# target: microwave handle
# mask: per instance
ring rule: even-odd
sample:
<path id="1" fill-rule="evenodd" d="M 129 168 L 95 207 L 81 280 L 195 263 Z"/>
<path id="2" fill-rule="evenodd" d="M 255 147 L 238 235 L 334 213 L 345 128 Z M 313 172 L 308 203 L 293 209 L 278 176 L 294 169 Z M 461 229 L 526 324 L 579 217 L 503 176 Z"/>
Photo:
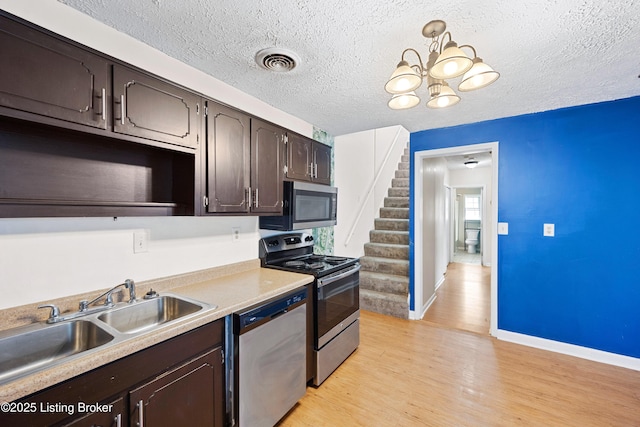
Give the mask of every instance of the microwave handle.
<path id="1" fill-rule="evenodd" d="M 327 285 L 335 282 L 339 280 L 360 270 L 361 266 L 359 264 L 354 267 L 348 270 L 341 274 L 334 276 L 329 277 L 325 279 L 318 279 L 318 283 L 317 284 L 318 288 L 320 288 Z"/>

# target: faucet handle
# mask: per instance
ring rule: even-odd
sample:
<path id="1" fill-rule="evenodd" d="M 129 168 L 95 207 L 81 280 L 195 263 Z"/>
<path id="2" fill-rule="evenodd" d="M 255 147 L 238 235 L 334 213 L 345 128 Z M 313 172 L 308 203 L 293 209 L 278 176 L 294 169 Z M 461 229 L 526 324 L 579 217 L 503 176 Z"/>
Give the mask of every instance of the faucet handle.
<path id="1" fill-rule="evenodd" d="M 57 321 L 60 315 L 60 313 L 59 309 L 56 305 L 52 304 L 44 304 L 37 307 L 38 309 L 45 308 L 50 308 L 51 310 L 49 318 L 47 320 L 48 323 L 53 323 Z"/>

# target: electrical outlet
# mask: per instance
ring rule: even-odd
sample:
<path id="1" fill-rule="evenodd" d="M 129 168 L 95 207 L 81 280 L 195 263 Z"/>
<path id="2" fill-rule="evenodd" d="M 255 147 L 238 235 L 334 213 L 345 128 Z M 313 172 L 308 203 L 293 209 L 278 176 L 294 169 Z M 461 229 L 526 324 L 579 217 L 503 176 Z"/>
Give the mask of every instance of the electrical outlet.
<path id="1" fill-rule="evenodd" d="M 133 238 L 133 253 L 139 253 L 148 252 L 148 232 L 145 230 L 134 231 Z"/>
<path id="2" fill-rule="evenodd" d="M 232 234 L 232 238 L 233 242 L 236 242 L 240 240 L 240 227 L 232 227 L 231 230 Z"/>
<path id="3" fill-rule="evenodd" d="M 549 224 L 545 223 L 543 227 L 543 236 L 550 237 L 554 237 L 555 233 L 555 225 L 553 224 Z"/>

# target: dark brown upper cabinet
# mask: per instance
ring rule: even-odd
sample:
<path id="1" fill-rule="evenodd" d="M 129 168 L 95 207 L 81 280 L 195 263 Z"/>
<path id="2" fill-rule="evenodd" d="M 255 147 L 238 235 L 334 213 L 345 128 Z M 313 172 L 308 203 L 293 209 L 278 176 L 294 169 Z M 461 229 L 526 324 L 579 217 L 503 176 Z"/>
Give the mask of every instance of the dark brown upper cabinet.
<path id="1" fill-rule="evenodd" d="M 206 151 L 203 169 L 206 176 L 204 203 L 206 213 L 233 213 L 278 214 L 282 212 L 282 202 L 284 159 L 284 129 L 252 117 L 240 111 L 213 102 L 208 100 L 206 112 Z"/>
<path id="2" fill-rule="evenodd" d="M 291 180 L 309 181 L 329 185 L 331 182 L 331 147 L 300 135 L 291 132 L 287 134 L 287 170 L 286 177 Z"/>
<path id="3" fill-rule="evenodd" d="M 282 214 L 283 204 L 283 191 L 285 148 L 285 133 L 284 129 L 252 117 L 251 124 L 251 145 L 252 149 L 251 172 L 251 180 L 254 190 L 252 211 L 257 213 Z"/>
<path id="4" fill-rule="evenodd" d="M 102 129 L 108 129 L 110 104 L 107 100 L 111 93 L 110 74 L 110 62 L 97 55 L 0 15 L 0 52 L 2 52 L 2 66 L 0 66 L 0 106 L 19 111 Z"/>
<path id="5" fill-rule="evenodd" d="M 249 213 L 250 203 L 250 117 L 242 112 L 208 101 L 206 119 L 206 132 L 207 136 L 205 173 L 206 177 L 206 192 L 205 205 L 208 213 Z"/>
<path id="6" fill-rule="evenodd" d="M 198 119 L 200 107 L 200 97 L 193 93 L 149 75 L 138 72 L 115 64 L 113 70 L 113 130 L 118 133 L 149 139 L 192 148 L 198 147 Z"/>

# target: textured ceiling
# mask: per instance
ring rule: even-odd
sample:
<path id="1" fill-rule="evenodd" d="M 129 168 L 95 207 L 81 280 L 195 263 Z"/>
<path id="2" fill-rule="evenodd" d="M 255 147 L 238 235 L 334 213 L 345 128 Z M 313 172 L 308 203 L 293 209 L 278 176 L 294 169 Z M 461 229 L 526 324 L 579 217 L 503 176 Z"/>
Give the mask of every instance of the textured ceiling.
<path id="1" fill-rule="evenodd" d="M 519 1 L 495 0 L 491 2 L 444 0 L 418 1 L 396 0 L 248 0 L 58 0 L 63 3 L 270 104 L 336 135 L 400 124 L 411 132 L 640 95 L 640 0 L 527 0 Z M 462 102 L 448 109 L 434 110 L 425 108 L 426 90 L 423 86 L 417 92 L 423 102 L 411 110 L 393 111 L 386 106 L 389 96 L 383 89 L 404 48 L 414 47 L 427 57 L 428 41 L 420 35 L 424 24 L 433 19 L 445 20 L 455 42 L 473 45 L 481 58 L 502 74 L 501 78 L 488 88 L 461 94 Z M 290 73 L 276 73 L 259 68 L 254 61 L 254 54 L 267 46 L 291 49 L 302 59 L 300 65 Z"/>

